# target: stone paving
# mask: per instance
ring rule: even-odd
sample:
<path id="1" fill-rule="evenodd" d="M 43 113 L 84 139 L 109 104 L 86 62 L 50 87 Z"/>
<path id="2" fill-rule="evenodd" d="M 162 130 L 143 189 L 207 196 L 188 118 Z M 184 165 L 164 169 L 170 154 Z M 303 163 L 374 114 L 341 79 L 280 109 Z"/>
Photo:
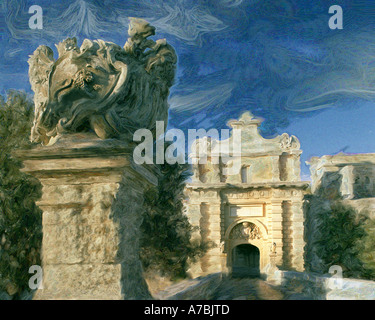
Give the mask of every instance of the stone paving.
<path id="1" fill-rule="evenodd" d="M 235 278 L 223 276 L 219 274 L 213 274 L 206 277 L 203 277 L 192 280 L 186 280 L 171 286 L 164 290 L 154 295 L 154 299 L 167 300 L 311 300 L 312 298 L 304 295 L 302 286 L 295 286 L 293 290 L 289 290 L 282 286 L 278 286 L 272 283 L 259 278 Z"/>
<path id="2" fill-rule="evenodd" d="M 227 278 L 229 279 L 224 279 L 217 290 L 216 295 L 212 298 L 215 300 L 282 300 L 285 298 L 285 294 L 279 289 L 277 289 L 265 281 L 260 279 L 242 278 Z"/>

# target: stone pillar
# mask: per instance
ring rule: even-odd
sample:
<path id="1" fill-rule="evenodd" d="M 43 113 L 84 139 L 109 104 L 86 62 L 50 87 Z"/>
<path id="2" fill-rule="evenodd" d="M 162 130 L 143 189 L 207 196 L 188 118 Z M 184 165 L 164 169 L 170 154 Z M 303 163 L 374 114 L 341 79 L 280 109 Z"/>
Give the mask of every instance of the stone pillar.
<path id="1" fill-rule="evenodd" d="M 299 201 L 293 201 L 291 205 L 292 217 L 292 227 L 293 249 L 293 257 L 292 266 L 294 270 L 300 271 L 304 271 L 304 248 L 305 244 L 304 237 L 304 221 L 303 204 L 303 200 Z"/>
<path id="2" fill-rule="evenodd" d="M 290 201 L 283 201 L 282 205 L 283 211 L 283 220 L 282 224 L 283 230 L 283 269 L 289 270 L 293 268 L 292 263 L 293 265 L 293 226 L 293 214 L 291 209 L 291 205 Z"/>
<path id="3" fill-rule="evenodd" d="M 204 256 L 200 260 L 200 264 L 202 272 L 201 276 L 202 275 L 218 272 L 220 272 L 222 268 L 222 253 L 220 248 L 221 240 L 221 217 L 220 210 L 221 206 L 219 203 L 205 202 L 201 204 L 201 212 L 200 227 L 201 237 L 202 241 L 207 242 L 214 245 L 214 247 L 208 250 Z"/>
<path id="4" fill-rule="evenodd" d="M 38 178 L 43 186 L 42 198 L 36 203 L 43 211 L 43 240 L 42 247 L 43 289 L 37 292 L 35 299 L 151 299 L 146 283 L 143 278 L 142 269 L 139 257 L 140 226 L 142 222 L 144 189 L 158 182 L 150 166 L 140 166 L 132 163 L 132 151 L 126 143 L 114 139 L 102 140 L 86 134 L 74 134 L 63 138 L 52 146 L 39 146 L 30 150 L 17 152 L 17 156 L 23 160 L 24 171 Z"/>
<path id="5" fill-rule="evenodd" d="M 277 266 L 281 266 L 283 262 L 283 224 L 282 226 L 283 220 L 283 209 L 281 200 L 276 202 L 272 201 L 271 206 L 272 204 L 272 238 L 273 238 L 272 242 L 276 244 L 276 251 L 275 262 Z"/>
<path id="6" fill-rule="evenodd" d="M 199 203 L 191 203 L 189 202 L 187 206 L 187 213 L 189 220 L 189 221 L 193 227 L 200 227 L 201 213 L 201 204 Z M 203 272 L 202 271 L 201 265 L 200 261 L 194 263 L 190 262 L 188 272 L 191 277 L 194 278 L 201 276 Z M 200 231 L 199 229 L 192 233 L 191 237 L 191 241 L 201 242 L 202 240 L 202 236 Z M 193 191 L 189 194 L 190 198 L 189 201 L 193 201 L 191 199 L 195 196 L 199 196 L 199 192 L 198 194 L 194 191 Z"/>
<path id="7" fill-rule="evenodd" d="M 191 225 L 195 227 L 199 227 L 201 216 L 201 205 L 199 204 L 188 204 L 187 209 L 189 221 Z M 197 230 L 193 232 L 191 238 L 192 241 L 201 241 L 201 233 L 198 231 L 200 230 Z"/>
<path id="8" fill-rule="evenodd" d="M 214 273 L 222 271 L 222 261 L 221 238 L 221 203 L 208 203 L 208 217 L 207 226 L 210 231 L 208 235 L 207 240 L 214 243 L 215 247 L 209 250 L 206 255 L 207 257 L 207 273 Z"/>

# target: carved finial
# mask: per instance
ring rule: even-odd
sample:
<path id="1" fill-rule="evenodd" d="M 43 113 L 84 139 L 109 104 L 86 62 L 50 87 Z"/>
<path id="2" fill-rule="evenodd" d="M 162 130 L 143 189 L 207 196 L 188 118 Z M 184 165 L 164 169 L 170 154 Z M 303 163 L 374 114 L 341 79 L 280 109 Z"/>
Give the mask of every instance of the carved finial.
<path id="1" fill-rule="evenodd" d="M 136 57 L 140 57 L 144 52 L 147 48 L 152 48 L 156 45 L 155 41 L 147 39 L 150 36 L 155 35 L 155 27 L 151 26 L 147 21 L 143 19 L 129 17 L 129 22 L 130 20 L 128 32 L 129 37 L 127 41 L 124 46 L 124 50 L 128 53 L 133 55 Z"/>
<path id="2" fill-rule="evenodd" d="M 151 26 L 149 22 L 143 19 L 131 17 L 129 17 L 129 21 L 130 21 L 129 25 L 128 34 L 130 37 L 134 37 L 137 35 L 142 38 L 146 38 L 152 35 L 155 35 L 155 27 Z"/>
<path id="3" fill-rule="evenodd" d="M 293 136 L 295 135 L 290 136 L 286 133 L 283 133 L 280 137 L 280 147 L 285 150 L 298 150 L 300 147 L 300 143 L 297 137 Z"/>
<path id="4" fill-rule="evenodd" d="M 228 126 L 233 127 L 251 127 L 253 126 L 258 127 L 261 123 L 263 120 L 263 119 L 255 117 L 250 111 L 245 111 L 238 120 L 231 120 L 228 122 Z"/>
<path id="5" fill-rule="evenodd" d="M 247 111 L 243 113 L 239 119 L 239 121 L 243 121 L 245 123 L 251 122 L 255 118 L 253 114 L 249 111 Z"/>

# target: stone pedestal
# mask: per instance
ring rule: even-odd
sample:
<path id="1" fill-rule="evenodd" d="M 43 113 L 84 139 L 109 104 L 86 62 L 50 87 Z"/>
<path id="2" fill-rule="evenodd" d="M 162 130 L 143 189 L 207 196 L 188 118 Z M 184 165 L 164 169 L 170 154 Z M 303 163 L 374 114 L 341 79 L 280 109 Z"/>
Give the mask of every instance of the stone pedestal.
<path id="1" fill-rule="evenodd" d="M 280 285 L 281 283 L 279 268 L 276 266 L 276 262 L 277 256 L 276 252 L 271 252 L 269 256 L 270 258 L 270 262 L 267 266 L 265 271 L 264 269 L 266 276 L 266 280 L 275 284 L 276 284 Z"/>
<path id="2" fill-rule="evenodd" d="M 101 140 L 90 134 L 74 134 L 62 138 L 52 146 L 38 146 L 31 150 L 18 152 L 17 156 L 23 160 L 24 171 L 38 178 L 43 186 L 43 196 L 37 204 L 43 211 L 43 242 L 42 246 L 43 288 L 38 291 L 34 299 L 147 299 L 151 297 L 143 277 L 139 254 L 140 226 L 142 222 L 144 190 L 151 185 L 157 183 L 157 179 L 151 167 L 132 164 L 132 148 L 126 143 L 113 139 Z"/>

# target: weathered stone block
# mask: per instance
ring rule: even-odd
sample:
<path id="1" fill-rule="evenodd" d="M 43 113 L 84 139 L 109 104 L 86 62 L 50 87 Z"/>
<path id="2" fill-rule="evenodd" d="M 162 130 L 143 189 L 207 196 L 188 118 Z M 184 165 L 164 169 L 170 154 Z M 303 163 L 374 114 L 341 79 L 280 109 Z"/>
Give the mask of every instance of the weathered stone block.
<path id="1" fill-rule="evenodd" d="M 121 286 L 121 265 L 117 264 L 74 264 L 70 265 L 45 265 L 43 268 L 43 290 L 38 290 L 35 299 L 75 299 L 73 300 L 81 299 L 88 300 L 95 299 L 116 300 L 124 298 Z"/>
<path id="2" fill-rule="evenodd" d="M 144 167 L 133 165 L 128 144 L 119 141 L 110 143 L 86 134 L 77 143 L 82 146 L 77 155 L 76 146 L 69 143 L 74 136 L 68 136 L 51 147 L 37 147 L 22 154 L 25 166 L 23 170 L 38 177 L 43 186 L 43 195 L 38 204 L 43 211 L 43 238 L 42 259 L 44 276 L 43 281 L 44 289 L 36 295 L 36 299 L 149 299 L 150 295 L 143 277 L 142 267 L 139 258 L 139 241 L 143 210 L 143 192 L 148 186 L 155 184 L 157 180 L 150 167 Z M 112 176 L 105 182 L 92 178 L 99 176 Z M 67 184 L 67 180 L 74 181 L 74 175 L 82 184 Z M 105 149 L 108 143 L 117 146 L 111 150 Z M 46 158 L 51 162 L 48 167 L 43 165 Z M 85 184 L 83 177 L 91 181 L 91 184 Z M 91 160 L 95 154 L 95 161 Z M 60 161 L 53 162 L 54 158 Z M 98 158 L 98 153 L 103 155 Z"/>

